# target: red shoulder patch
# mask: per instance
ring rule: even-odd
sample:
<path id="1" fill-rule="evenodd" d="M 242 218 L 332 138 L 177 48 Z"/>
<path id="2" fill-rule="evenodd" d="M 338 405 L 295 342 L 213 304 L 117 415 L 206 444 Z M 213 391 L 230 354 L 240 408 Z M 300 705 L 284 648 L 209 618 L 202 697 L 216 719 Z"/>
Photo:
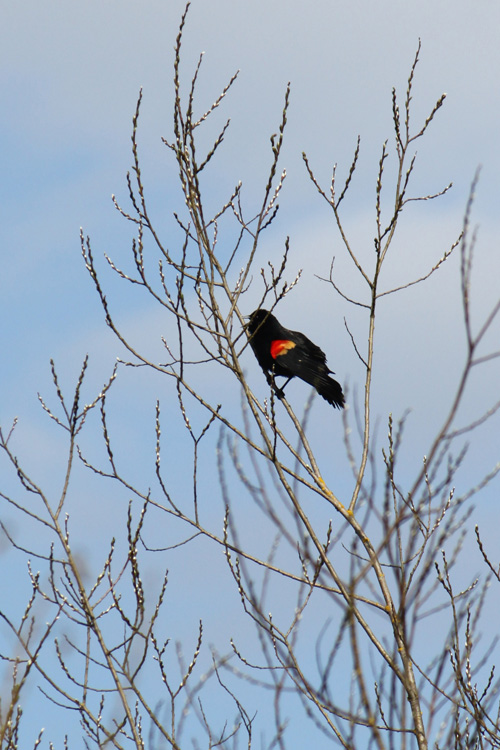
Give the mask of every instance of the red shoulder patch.
<path id="1" fill-rule="evenodd" d="M 271 343 L 270 352 L 273 359 L 275 359 L 279 356 L 283 355 L 291 349 L 295 348 L 296 344 L 290 340 L 273 340 Z"/>

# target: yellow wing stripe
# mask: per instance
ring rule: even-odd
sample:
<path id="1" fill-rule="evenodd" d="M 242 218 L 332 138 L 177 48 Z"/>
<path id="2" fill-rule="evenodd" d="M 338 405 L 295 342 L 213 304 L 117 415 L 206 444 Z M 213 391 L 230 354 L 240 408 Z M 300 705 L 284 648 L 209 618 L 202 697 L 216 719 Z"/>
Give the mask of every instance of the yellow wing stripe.
<path id="1" fill-rule="evenodd" d="M 296 347 L 296 345 L 293 341 L 289 340 L 273 340 L 271 344 L 270 352 L 273 359 L 275 359 L 279 356 L 286 354 L 286 352 Z"/>

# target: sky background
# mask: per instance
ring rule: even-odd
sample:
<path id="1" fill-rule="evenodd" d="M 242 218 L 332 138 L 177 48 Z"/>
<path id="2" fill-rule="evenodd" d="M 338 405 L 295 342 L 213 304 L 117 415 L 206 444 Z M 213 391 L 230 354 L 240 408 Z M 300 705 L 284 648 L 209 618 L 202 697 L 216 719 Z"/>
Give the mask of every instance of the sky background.
<path id="1" fill-rule="evenodd" d="M 418 129 L 443 91 L 448 97 L 418 148 L 413 194 L 435 193 L 453 181 L 454 189 L 436 202 L 410 204 L 393 249 L 395 257 L 382 281 L 386 289 L 424 274 L 458 236 L 472 179 L 478 166 L 482 167 L 472 220 L 479 225 L 473 285 L 473 321 L 480 321 L 498 297 L 500 216 L 500 90 L 498 85 L 500 5 L 496 0 L 337 2 L 193 0 L 184 35 L 182 73 L 188 83 L 201 50 L 204 54 L 196 110 L 207 109 L 236 70 L 241 73 L 207 134 L 207 144 L 228 116 L 232 124 L 211 173 L 214 206 L 241 179 L 249 207 L 258 205 L 270 160 L 269 137 L 279 125 L 287 81 L 291 82 L 291 103 L 281 166 L 288 170 L 279 216 L 260 246 L 259 265 L 277 259 L 290 235 L 290 279 L 302 267 L 302 282 L 280 308 L 283 324 L 303 330 L 326 351 L 330 365 L 351 393 L 351 405 L 362 396 L 362 371 L 342 322 L 345 315 L 354 334 L 362 336 L 365 322 L 358 309 L 350 309 L 317 276 L 328 276 L 332 256 L 345 291 L 363 293 L 357 277 L 342 258 L 340 241 L 328 209 L 309 181 L 300 156 L 304 150 L 323 185 L 327 186 L 335 162 L 340 179 L 347 174 L 358 134 L 362 137 L 360 163 L 344 208 L 346 226 L 359 255 L 368 262 L 373 251 L 375 181 L 382 144 L 387 138 L 393 155 L 391 91 L 395 85 L 402 105 L 410 68 L 420 38 L 423 45 L 414 83 L 412 121 Z M 87 399 L 98 392 L 121 352 L 106 327 L 95 291 L 80 256 L 79 228 L 89 235 L 99 264 L 104 252 L 126 264 L 131 229 L 112 207 L 111 194 L 127 204 L 126 175 L 132 164 L 130 144 L 131 124 L 140 86 L 144 92 L 138 139 L 144 180 L 156 220 L 165 233 L 172 231 L 171 211 L 183 209 L 175 169 L 160 136 L 171 138 L 173 47 L 184 3 L 87 0 L 83 3 L 4 0 L 0 13 L 1 161 L 0 229 L 2 325 L 0 329 L 0 422 L 4 427 L 19 417 L 16 451 L 38 478 L 60 484 L 62 438 L 40 409 L 37 392 L 52 400 L 49 360 L 54 358 L 63 385 L 70 392 L 86 352 L 90 357 Z M 389 299 L 380 311 L 373 408 L 384 437 L 388 412 L 398 417 L 409 407 L 409 452 L 421 456 L 445 413 L 464 354 L 463 324 L 459 302 L 457 258 L 440 270 L 429 285 Z M 138 381 L 137 372 L 121 371 L 112 412 L 117 424 L 117 440 L 138 476 L 152 446 L 154 401 L 163 395 L 164 383 L 153 377 Z M 122 324 L 130 334 L 160 352 L 164 312 L 108 275 L 110 294 Z M 123 499 L 110 493 L 108 506 L 102 506 L 98 530 L 91 519 L 99 491 L 90 478 L 81 481 L 71 501 L 71 516 L 92 534 L 92 545 L 109 538 Z M 465 421 L 482 413 L 498 398 L 499 368 L 495 361 L 474 375 L 461 418 Z M 498 421 L 485 426 L 471 450 L 471 467 L 463 482 L 473 484 L 498 461 Z M 474 517 L 494 539 L 498 525 L 498 480 L 483 496 Z M 312 427 L 321 438 L 320 455 L 329 460 L 331 446 L 341 447 L 341 437 L 331 421 L 325 428 L 317 400 Z M 248 350 L 244 362 L 256 391 L 265 396 L 265 381 Z M 222 517 L 222 503 L 214 484 L 213 523 Z M 224 618 L 214 617 L 212 636 L 226 637 Z M 208 580 L 222 574 L 223 562 L 216 558 Z M 498 325 L 487 342 L 490 350 L 499 347 Z M 238 408 L 239 394 L 236 382 L 227 397 Z M 258 286 L 248 294 L 248 313 L 259 296 Z M 0 590 L 8 598 L 13 581 L 3 579 Z M 14 486 L 1 461 L 0 474 L 10 488 Z M 307 392 L 295 383 L 293 393 L 304 401 Z M 182 448 L 173 460 L 182 475 Z M 394 158 L 387 165 L 388 182 L 394 174 Z M 210 590 L 203 580 L 196 601 Z M 87 450 L 95 448 L 91 423 Z M 198 566 L 184 574 L 199 580 Z M 195 623 L 196 610 L 185 605 Z"/>

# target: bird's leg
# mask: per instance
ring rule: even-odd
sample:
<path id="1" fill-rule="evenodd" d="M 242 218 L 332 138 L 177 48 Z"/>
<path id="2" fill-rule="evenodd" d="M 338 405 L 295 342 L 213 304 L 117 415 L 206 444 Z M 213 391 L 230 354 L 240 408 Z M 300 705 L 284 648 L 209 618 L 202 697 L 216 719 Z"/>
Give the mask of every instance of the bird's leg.
<path id="1" fill-rule="evenodd" d="M 269 384 L 273 389 L 276 395 L 279 399 L 283 399 L 285 397 L 284 390 L 285 387 L 291 379 L 291 377 L 287 379 L 283 386 L 279 387 L 278 386 L 275 380 L 274 370 L 272 374 L 266 372 L 266 377 Z"/>
<path id="2" fill-rule="evenodd" d="M 283 389 L 278 387 L 274 381 L 274 390 L 276 395 L 280 400 L 284 398 L 285 396 Z"/>
<path id="3" fill-rule="evenodd" d="M 284 399 L 285 397 L 284 390 L 285 386 L 289 383 L 292 378 L 290 376 L 285 382 L 279 389 L 275 382 L 274 384 L 275 392 L 279 399 Z"/>
<path id="4" fill-rule="evenodd" d="M 284 394 L 283 394 L 277 386 L 275 380 L 274 374 L 272 374 L 267 371 L 265 371 L 265 373 L 266 379 L 269 385 L 274 391 L 279 398 L 282 398 Z"/>

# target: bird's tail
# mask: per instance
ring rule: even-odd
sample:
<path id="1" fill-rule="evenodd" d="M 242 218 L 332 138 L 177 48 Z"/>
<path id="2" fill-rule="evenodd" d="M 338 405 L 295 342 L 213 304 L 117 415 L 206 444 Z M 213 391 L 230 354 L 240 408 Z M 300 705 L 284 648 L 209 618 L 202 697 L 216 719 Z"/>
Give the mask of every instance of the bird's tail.
<path id="1" fill-rule="evenodd" d="M 335 380 L 327 375 L 324 376 L 315 380 L 314 385 L 319 395 L 320 395 L 335 408 L 344 408 L 345 400 L 341 385 Z"/>

